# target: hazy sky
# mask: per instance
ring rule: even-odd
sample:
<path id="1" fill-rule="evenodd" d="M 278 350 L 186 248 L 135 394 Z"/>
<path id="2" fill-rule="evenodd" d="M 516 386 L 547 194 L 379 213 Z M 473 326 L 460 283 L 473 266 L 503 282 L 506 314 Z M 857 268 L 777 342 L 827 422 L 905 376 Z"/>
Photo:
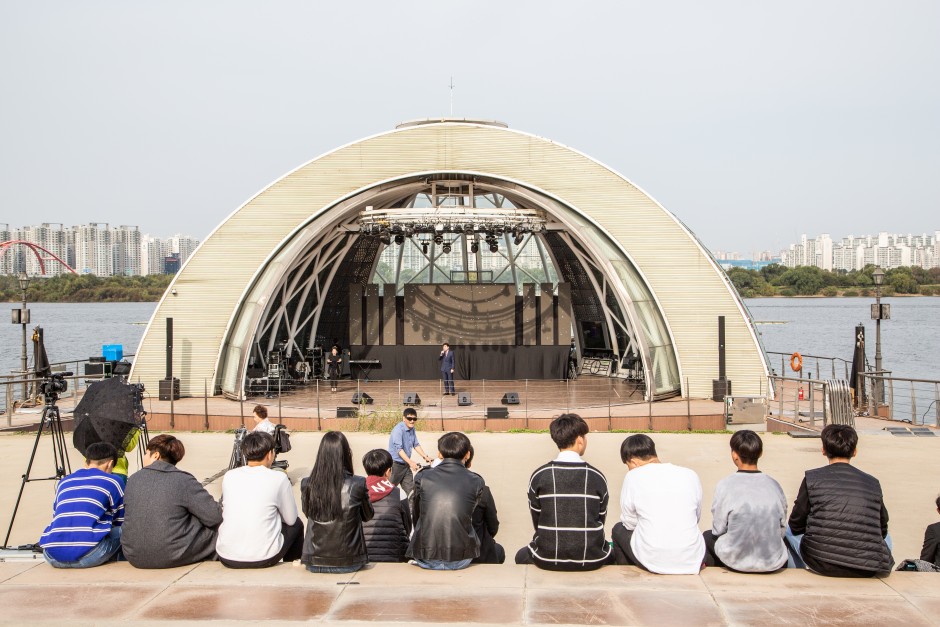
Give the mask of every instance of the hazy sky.
<path id="1" fill-rule="evenodd" d="M 621 172 L 674 212 L 713 250 L 779 249 L 806 233 L 932 232 L 940 228 L 940 1 L 925 1 L 649 2 L 460 2 L 172 1 L 57 2 L 0 0 L 0 221 L 15 226 L 44 222 L 132 224 L 156 236 L 184 232 L 202 239 L 232 210 L 287 171 L 333 148 L 391 128 L 400 121 L 448 114 L 450 77 L 454 76 L 455 115 L 505 121 L 512 127 L 568 144 Z"/>

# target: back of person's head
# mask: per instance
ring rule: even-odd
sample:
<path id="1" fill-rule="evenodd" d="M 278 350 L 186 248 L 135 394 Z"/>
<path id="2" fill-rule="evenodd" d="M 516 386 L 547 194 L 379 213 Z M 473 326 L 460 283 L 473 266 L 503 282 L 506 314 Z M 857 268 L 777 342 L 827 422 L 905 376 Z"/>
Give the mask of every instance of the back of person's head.
<path id="1" fill-rule="evenodd" d="M 590 430 L 586 422 L 579 415 L 571 413 L 561 415 L 554 419 L 550 425 L 550 435 L 559 450 L 571 448 L 575 443 L 578 437 L 585 437 Z"/>
<path id="2" fill-rule="evenodd" d="M 470 468 L 472 463 L 473 458 L 475 453 L 472 443 L 469 449 L 469 455 L 465 462 L 465 467 Z"/>
<path id="3" fill-rule="evenodd" d="M 304 488 L 301 492 L 302 509 L 307 516 L 315 521 L 324 522 L 335 520 L 342 515 L 342 489 L 346 474 L 353 474 L 352 453 L 347 440 L 343 433 L 338 431 L 328 431 L 322 438 L 315 463 Z"/>
<path id="4" fill-rule="evenodd" d="M 253 412 L 257 416 L 262 419 L 266 419 L 268 416 L 268 412 L 265 406 L 259 404 L 254 407 Z"/>
<path id="5" fill-rule="evenodd" d="M 147 447 L 147 451 L 151 453 L 159 453 L 159 459 L 175 466 L 185 456 L 185 449 L 182 442 L 174 436 L 167 434 L 160 434 L 149 440 Z"/>
<path id="6" fill-rule="evenodd" d="M 241 445 L 242 452 L 246 460 L 250 462 L 260 462 L 266 457 L 268 453 L 274 450 L 275 444 L 273 437 L 268 433 L 257 431 L 252 431 L 245 436 Z"/>
<path id="7" fill-rule="evenodd" d="M 115 446 L 109 443 L 103 442 L 97 442 L 88 446 L 86 449 L 85 459 L 86 463 L 98 466 L 102 466 L 110 462 L 116 465 L 118 457 L 118 452 Z"/>
<path id="8" fill-rule="evenodd" d="M 938 510 L 939 512 L 940 510 L 940 495 L 938 495 L 935 504 Z"/>
<path id="9" fill-rule="evenodd" d="M 386 472 L 392 468 L 393 463 L 393 459 L 390 453 L 385 449 L 375 449 L 366 453 L 362 460 L 363 466 L 367 474 L 371 476 L 383 476 Z"/>
<path id="10" fill-rule="evenodd" d="M 854 428 L 848 425 L 836 424 L 829 424 L 823 428 L 821 434 L 822 444 L 825 456 L 830 459 L 839 458 L 851 458 L 854 454 L 857 448 L 858 438 L 857 433 Z"/>
<path id="11" fill-rule="evenodd" d="M 620 454 L 622 462 L 626 464 L 629 460 L 636 459 L 647 461 L 657 457 L 657 454 L 654 441 L 648 436 L 644 434 L 635 434 L 626 438 L 621 445 Z"/>
<path id="12" fill-rule="evenodd" d="M 736 453 L 739 459 L 745 464 L 753 465 L 756 464 L 762 455 L 762 440 L 756 432 L 749 430 L 739 430 L 732 435 L 730 442 L 731 450 Z"/>
<path id="13" fill-rule="evenodd" d="M 417 417 L 417 412 L 415 408 L 411 407 L 408 407 L 403 410 L 403 417 Z"/>
<path id="14" fill-rule="evenodd" d="M 438 451 L 444 459 L 454 459 L 462 461 L 470 451 L 471 445 L 469 438 L 464 434 L 460 432 L 451 432 L 442 436 L 438 441 Z"/>

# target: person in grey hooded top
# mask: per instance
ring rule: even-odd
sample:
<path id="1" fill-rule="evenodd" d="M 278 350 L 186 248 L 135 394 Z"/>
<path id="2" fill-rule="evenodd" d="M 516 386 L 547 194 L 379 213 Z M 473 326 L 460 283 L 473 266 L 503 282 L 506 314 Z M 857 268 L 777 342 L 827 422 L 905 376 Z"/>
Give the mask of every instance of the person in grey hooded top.
<path id="1" fill-rule="evenodd" d="M 222 508 L 193 475 L 179 469 L 175 466 L 184 456 L 185 450 L 181 441 L 170 435 L 160 434 L 149 441 L 143 468 L 128 478 L 125 493 L 125 518 L 122 546 L 126 558 L 134 567 L 152 569 L 177 567 L 214 558 L 218 525 L 222 522 Z"/>

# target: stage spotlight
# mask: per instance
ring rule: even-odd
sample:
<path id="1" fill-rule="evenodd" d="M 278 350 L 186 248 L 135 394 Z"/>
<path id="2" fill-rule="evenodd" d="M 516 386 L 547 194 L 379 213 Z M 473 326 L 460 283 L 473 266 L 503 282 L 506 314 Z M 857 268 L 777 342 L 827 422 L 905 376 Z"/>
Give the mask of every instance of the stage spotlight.
<path id="1" fill-rule="evenodd" d="M 381 243 L 387 246 L 391 244 L 391 238 L 390 234 L 386 229 L 380 232 L 379 238 Z"/>
<path id="2" fill-rule="evenodd" d="M 404 235 L 400 234 L 397 234 L 394 239 L 394 240 L 397 245 L 401 245 L 403 244 L 405 239 Z"/>
<path id="3" fill-rule="evenodd" d="M 450 243 L 444 243 L 442 249 L 444 254 L 450 254 L 452 250 L 452 247 Z"/>
<path id="4" fill-rule="evenodd" d="M 429 245 L 427 241 L 422 241 L 421 244 L 423 254 L 427 255 L 428 253 Z"/>
<path id="5" fill-rule="evenodd" d="M 472 234 L 474 229 L 473 230 L 473 225 L 469 223 L 465 224 L 464 223 L 463 229 L 465 233 Z"/>
<path id="6" fill-rule="evenodd" d="M 439 232 L 442 232 L 444 229 L 444 224 L 442 223 L 437 223 L 435 226 L 435 230 Z"/>
<path id="7" fill-rule="evenodd" d="M 413 237 L 414 231 L 414 230 L 411 226 L 407 226 L 404 230 L 404 235 L 409 238 Z"/>
<path id="8" fill-rule="evenodd" d="M 471 245 L 470 250 L 471 253 L 475 254 L 479 252 L 479 246 L 477 242 L 473 242 Z"/>
<path id="9" fill-rule="evenodd" d="M 497 253 L 498 251 L 498 245 L 496 241 L 491 241 L 489 247 L 490 252 L 493 253 Z"/>
<path id="10" fill-rule="evenodd" d="M 516 233 L 513 241 L 516 246 L 521 244 L 525 236 L 521 233 Z"/>
<path id="11" fill-rule="evenodd" d="M 433 240 L 435 244 L 440 245 L 443 243 L 443 239 L 442 235 L 438 234 L 435 234 Z"/>

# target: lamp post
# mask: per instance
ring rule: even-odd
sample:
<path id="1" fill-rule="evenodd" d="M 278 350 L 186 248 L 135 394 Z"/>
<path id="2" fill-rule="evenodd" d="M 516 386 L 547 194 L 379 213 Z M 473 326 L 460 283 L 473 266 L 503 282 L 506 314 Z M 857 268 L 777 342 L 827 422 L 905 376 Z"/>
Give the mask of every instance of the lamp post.
<path id="1" fill-rule="evenodd" d="M 875 362 L 876 377 L 875 394 L 875 413 L 878 414 L 879 409 L 883 402 L 882 356 L 881 349 L 881 335 L 880 326 L 882 318 L 882 312 L 880 300 L 880 289 L 884 281 L 885 273 L 882 268 L 878 267 L 873 272 L 872 277 L 876 291 L 876 305 L 873 313 L 876 323 L 876 339 Z"/>
<path id="2" fill-rule="evenodd" d="M 28 385 L 25 380 L 27 375 L 27 367 L 28 363 L 27 356 L 27 326 L 29 322 L 29 318 L 27 306 L 27 292 L 30 282 L 30 277 L 24 270 L 19 274 L 18 281 L 22 294 L 22 307 L 20 315 L 20 320 L 22 328 L 22 341 L 21 364 L 21 369 L 23 373 L 24 381 L 22 385 L 22 398 L 25 402 L 28 394 Z"/>

